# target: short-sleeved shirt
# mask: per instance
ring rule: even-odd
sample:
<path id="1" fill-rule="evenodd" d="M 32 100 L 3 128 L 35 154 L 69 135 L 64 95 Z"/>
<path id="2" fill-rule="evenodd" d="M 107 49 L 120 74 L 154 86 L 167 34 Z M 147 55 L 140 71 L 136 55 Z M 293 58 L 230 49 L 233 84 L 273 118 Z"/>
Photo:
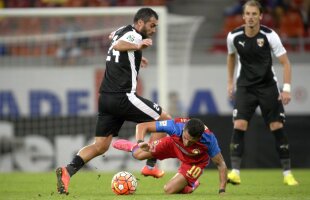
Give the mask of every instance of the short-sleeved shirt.
<path id="1" fill-rule="evenodd" d="M 174 142 L 175 146 L 180 151 L 176 151 L 177 157 L 181 161 L 185 163 L 192 164 L 199 164 L 203 163 L 207 165 L 210 159 L 219 153 L 220 153 L 220 149 L 216 138 L 214 134 L 210 130 L 206 128 L 199 141 L 192 145 L 187 147 L 183 145 L 182 136 L 184 127 L 186 122 L 186 118 L 176 118 L 175 120 L 157 121 L 156 124 L 156 132 L 166 132 Z"/>
<path id="2" fill-rule="evenodd" d="M 103 81 L 101 82 L 100 92 L 117 93 L 132 93 L 136 92 L 137 83 L 137 79 L 140 67 L 142 56 L 142 50 L 130 51 L 118 51 L 112 48 L 117 41 L 122 40 L 130 43 L 137 44 L 141 43 L 143 38 L 141 34 L 136 31 L 132 25 L 128 25 L 120 28 L 115 32 L 108 51 L 107 55 L 106 64 L 106 68 Z"/>
<path id="3" fill-rule="evenodd" d="M 141 34 L 135 30 L 135 29 L 131 24 L 120 28 L 116 31 L 115 31 L 107 54 L 105 74 L 99 91 L 100 95 L 98 101 L 98 116 L 96 126 L 96 137 L 105 137 L 111 135 L 118 136 L 119 131 L 125 121 L 131 121 L 139 123 L 156 120 L 159 118 L 162 112 L 162 108 L 156 103 L 142 97 L 136 93 L 137 81 L 142 55 L 142 50 L 130 51 L 118 51 L 112 48 L 119 41 L 123 41 L 134 44 L 140 44 L 143 38 Z"/>
<path id="4" fill-rule="evenodd" d="M 244 26 L 237 28 L 229 33 L 227 37 L 227 44 L 228 54 L 238 53 L 237 86 L 268 86 L 272 85 L 276 83 L 276 78 L 273 69 L 272 57 L 272 53 L 277 57 L 278 57 L 286 53 L 286 51 L 282 44 L 280 39 L 277 33 L 271 29 L 265 26 L 261 25 L 258 34 L 253 37 L 248 37 L 245 33 Z"/>

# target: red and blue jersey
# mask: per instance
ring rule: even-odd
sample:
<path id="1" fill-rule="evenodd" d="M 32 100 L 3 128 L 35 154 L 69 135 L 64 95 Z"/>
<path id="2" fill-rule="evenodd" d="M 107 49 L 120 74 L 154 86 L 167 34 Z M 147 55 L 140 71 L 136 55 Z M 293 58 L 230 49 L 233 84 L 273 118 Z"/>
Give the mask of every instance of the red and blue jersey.
<path id="1" fill-rule="evenodd" d="M 177 153 L 177 157 L 183 162 L 187 163 L 196 164 L 203 163 L 208 164 L 210 159 L 216 155 L 221 151 L 218 145 L 217 139 L 213 133 L 206 127 L 206 128 L 199 141 L 192 145 L 187 147 L 183 145 L 182 135 L 184 127 L 186 123 L 189 119 L 187 118 L 178 118 L 174 120 L 156 121 L 156 132 L 166 132 L 170 136 L 174 143 L 176 148 L 178 149 Z"/>

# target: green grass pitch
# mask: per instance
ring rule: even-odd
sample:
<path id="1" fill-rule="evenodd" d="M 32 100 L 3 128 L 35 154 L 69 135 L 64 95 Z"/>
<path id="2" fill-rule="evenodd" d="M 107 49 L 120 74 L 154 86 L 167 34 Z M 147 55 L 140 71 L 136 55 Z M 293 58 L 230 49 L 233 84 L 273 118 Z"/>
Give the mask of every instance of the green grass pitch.
<path id="1" fill-rule="evenodd" d="M 118 196 L 113 193 L 110 188 L 111 179 L 114 173 L 81 171 L 72 178 L 69 189 L 70 194 L 68 196 L 64 195 L 59 195 L 56 191 L 56 178 L 54 172 L 42 173 L 0 173 L 0 200 L 29 200 L 33 199 L 40 200 L 73 200 L 125 200 L 149 200 L 162 199 L 166 198 L 170 200 L 216 200 L 220 199 L 231 200 L 300 200 L 310 200 L 310 169 L 294 169 L 295 178 L 299 181 L 299 186 L 287 186 L 283 185 L 282 173 L 280 169 L 265 170 L 261 169 L 245 170 L 241 171 L 242 184 L 238 186 L 228 185 L 225 196 L 220 197 L 217 193 L 218 189 L 218 174 L 217 170 L 213 170 L 207 169 L 200 179 L 201 185 L 194 193 L 185 195 L 165 195 L 163 191 L 163 186 L 175 173 L 167 173 L 162 179 L 156 179 L 142 176 L 137 172 L 132 172 L 138 178 L 138 189 L 134 195 L 126 196 Z"/>

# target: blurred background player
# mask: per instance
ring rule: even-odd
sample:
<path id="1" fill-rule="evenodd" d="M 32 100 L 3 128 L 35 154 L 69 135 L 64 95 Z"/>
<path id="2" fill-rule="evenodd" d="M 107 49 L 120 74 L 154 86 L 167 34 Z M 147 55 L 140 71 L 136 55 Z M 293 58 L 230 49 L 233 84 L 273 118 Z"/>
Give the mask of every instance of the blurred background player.
<path id="1" fill-rule="evenodd" d="M 137 78 L 139 71 L 142 58 L 142 50 L 152 45 L 152 40 L 149 38 L 156 32 L 156 28 L 158 24 L 158 16 L 156 12 L 149 8 L 141 8 L 134 17 L 134 24 L 121 27 L 110 35 L 111 45 L 108 51 L 106 62 L 106 68 L 104 77 L 99 91 L 100 95 L 98 101 L 98 114 L 96 128 L 96 134 L 94 143 L 82 148 L 69 164 L 65 167 L 60 167 L 56 169 L 57 181 L 57 189 L 60 194 L 68 194 L 68 186 L 71 177 L 84 166 L 87 162 L 96 157 L 105 153 L 108 149 L 113 138 L 118 136 L 119 131 L 125 121 L 133 121 L 138 123 L 156 120 L 165 120 L 171 118 L 160 106 L 136 94 Z M 158 178 L 163 176 L 164 172 L 156 167 L 156 159 L 149 159 L 146 166 L 142 169 L 141 173 L 146 176 L 151 176 Z M 156 133 L 151 139 L 157 139 L 167 135 L 164 133 Z"/>
<path id="2" fill-rule="evenodd" d="M 233 77 L 235 68 L 236 52 L 238 55 L 238 63 L 240 67 L 236 84 L 235 103 L 233 112 L 234 126 L 231 144 L 231 160 L 232 170 L 228 175 L 228 182 L 235 184 L 241 184 L 240 173 L 240 169 L 242 157 L 244 150 L 244 135 L 248 128 L 248 124 L 256 109 L 259 106 L 265 121 L 275 138 L 277 151 L 282 165 L 285 185 L 297 185 L 298 183 L 293 176 L 291 172 L 291 165 L 289 143 L 283 127 L 285 119 L 283 103 L 285 105 L 289 103 L 291 98 L 291 91 L 290 87 L 291 79 L 291 66 L 285 49 L 282 44 L 278 35 L 271 29 L 265 26 L 260 26 L 260 20 L 262 20 L 262 6 L 256 1 L 252 0 L 245 3 L 243 10 L 243 18 L 246 24 L 230 32 L 227 37 L 227 42 L 228 54 L 227 58 L 228 80 L 228 95 L 233 99 L 234 85 Z M 281 94 L 278 89 L 275 75 L 273 71 L 271 52 L 276 56 L 283 67 L 284 76 L 283 78 L 284 86 Z"/>
<path id="3" fill-rule="evenodd" d="M 63 34 L 64 35 L 64 39 L 59 43 L 59 47 L 56 52 L 56 55 L 59 65 L 63 66 L 64 65 L 73 65 L 78 64 L 78 60 L 82 55 L 82 50 L 79 46 L 79 42 L 77 38 L 74 38 L 74 33 L 81 31 L 80 25 L 75 22 L 74 18 L 69 17 L 71 18 L 66 18 L 66 23 L 62 26 L 61 26 L 59 30 L 59 34 Z"/>
<path id="4" fill-rule="evenodd" d="M 223 158 L 215 135 L 206 127 L 202 121 L 198 119 L 176 118 L 175 120 L 157 121 L 141 123 L 136 126 L 136 137 L 138 144 L 127 140 L 121 139 L 117 140 L 113 143 L 113 147 L 125 151 L 132 152 L 133 157 L 139 160 L 154 158 L 161 160 L 171 158 L 176 158 L 180 160 L 181 164 L 177 174 L 167 182 L 164 188 L 165 193 L 169 194 L 182 193 L 192 193 L 200 184 L 198 180 L 204 169 L 209 163 L 210 157 L 219 170 L 219 194 L 224 194 L 227 180 L 227 170 L 225 162 Z M 151 143 L 145 142 L 143 140 L 147 132 L 166 132 L 169 136 L 162 138 Z"/>

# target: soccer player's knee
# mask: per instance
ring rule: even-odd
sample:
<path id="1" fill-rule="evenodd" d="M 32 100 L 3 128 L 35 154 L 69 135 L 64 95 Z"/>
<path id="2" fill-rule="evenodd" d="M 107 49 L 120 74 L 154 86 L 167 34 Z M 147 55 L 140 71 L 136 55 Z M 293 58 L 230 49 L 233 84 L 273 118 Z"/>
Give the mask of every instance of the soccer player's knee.
<path id="1" fill-rule="evenodd" d="M 247 130 L 248 126 L 248 122 L 245 120 L 235 120 L 234 123 L 234 129 L 242 130 L 246 131 L 244 130 Z"/>
<path id="2" fill-rule="evenodd" d="M 108 150 L 109 146 L 110 145 L 103 144 L 103 145 L 100 143 L 94 143 L 93 145 L 95 148 L 97 155 L 99 155 L 103 154 Z"/>
<path id="3" fill-rule="evenodd" d="M 164 190 L 165 194 L 173 194 L 174 192 L 170 186 L 166 184 L 164 186 Z"/>
<path id="4" fill-rule="evenodd" d="M 168 114 L 167 115 L 166 120 L 171 120 L 172 118 L 172 116 Z"/>
<path id="5" fill-rule="evenodd" d="M 166 112 L 164 111 L 162 111 L 160 118 L 157 120 L 168 120 L 172 119 L 172 116 Z"/>
<path id="6" fill-rule="evenodd" d="M 283 123 L 281 122 L 274 122 L 270 123 L 269 127 L 271 131 L 273 131 L 283 128 Z"/>

